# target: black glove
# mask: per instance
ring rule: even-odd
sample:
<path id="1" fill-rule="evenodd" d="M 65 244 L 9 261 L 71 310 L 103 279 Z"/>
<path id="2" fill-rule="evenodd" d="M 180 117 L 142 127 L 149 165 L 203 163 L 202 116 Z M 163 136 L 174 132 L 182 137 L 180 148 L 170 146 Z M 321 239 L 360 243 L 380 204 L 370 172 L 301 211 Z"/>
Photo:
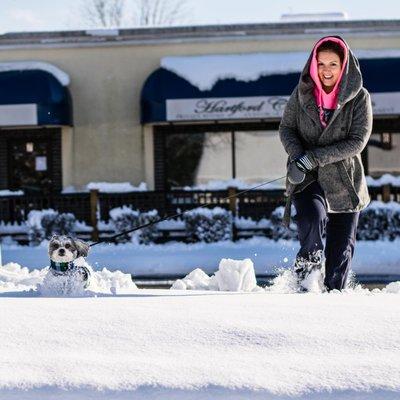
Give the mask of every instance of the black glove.
<path id="1" fill-rule="evenodd" d="M 302 172 L 306 173 L 314 169 L 314 167 L 309 157 L 305 154 L 303 154 L 295 159 L 294 161 L 297 166 Z"/>
<path id="2" fill-rule="evenodd" d="M 299 169 L 295 161 L 293 161 L 289 163 L 287 171 L 287 177 L 290 183 L 295 185 L 299 184 L 303 182 L 305 178 L 306 173 Z"/>

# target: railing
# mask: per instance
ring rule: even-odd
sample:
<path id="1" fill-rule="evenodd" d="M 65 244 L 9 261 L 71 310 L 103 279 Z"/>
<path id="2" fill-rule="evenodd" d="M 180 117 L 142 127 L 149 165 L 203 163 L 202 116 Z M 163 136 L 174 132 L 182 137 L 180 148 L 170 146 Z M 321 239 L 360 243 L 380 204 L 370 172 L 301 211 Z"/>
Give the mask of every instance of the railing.
<path id="1" fill-rule="evenodd" d="M 227 190 L 211 191 L 185 191 L 175 190 L 167 192 L 157 191 L 130 192 L 124 193 L 100 193 L 96 190 L 87 193 L 79 193 L 57 194 L 49 196 L 32 195 L 16 196 L 0 196 L 0 221 L 7 223 L 23 223 L 27 218 L 29 211 L 51 208 L 59 212 L 69 212 L 75 215 L 76 219 L 83 222 L 92 227 L 91 231 L 92 239 L 96 240 L 101 233 L 106 234 L 106 232 L 98 232 L 98 220 L 109 222 L 109 213 L 111 209 L 125 205 L 141 211 L 156 209 L 161 217 L 188 210 L 206 204 L 211 204 L 211 207 L 220 207 L 231 210 L 234 215 L 240 217 L 249 217 L 256 221 L 270 216 L 272 211 L 285 203 L 284 190 L 256 190 L 247 192 L 237 197 L 233 197 L 238 190 L 232 187 Z M 400 202 L 400 187 L 386 185 L 378 187 L 368 187 L 372 200 L 391 201 Z"/>

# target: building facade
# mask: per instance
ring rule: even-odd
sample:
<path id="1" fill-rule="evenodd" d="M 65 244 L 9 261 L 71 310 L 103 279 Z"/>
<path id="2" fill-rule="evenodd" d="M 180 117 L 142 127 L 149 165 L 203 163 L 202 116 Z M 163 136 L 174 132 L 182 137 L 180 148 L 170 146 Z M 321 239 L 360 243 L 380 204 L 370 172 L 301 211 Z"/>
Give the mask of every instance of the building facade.
<path id="1" fill-rule="evenodd" d="M 314 44 L 321 36 L 342 35 L 359 58 L 366 88 L 371 92 L 374 110 L 374 131 L 363 158 L 368 173 L 376 177 L 385 173 L 400 174 L 400 78 L 400 21 L 337 21 L 332 22 L 287 23 L 121 30 L 21 33 L 4 34 L 0 38 L 0 189 L 23 190 L 28 193 L 59 191 L 72 186 L 78 190 L 91 182 L 130 182 L 133 186 L 145 181 L 149 189 L 164 190 L 205 184 L 210 181 L 238 179 L 251 184 L 285 175 L 286 156 L 279 141 L 277 129 L 287 99 L 298 81 L 300 72 Z"/>

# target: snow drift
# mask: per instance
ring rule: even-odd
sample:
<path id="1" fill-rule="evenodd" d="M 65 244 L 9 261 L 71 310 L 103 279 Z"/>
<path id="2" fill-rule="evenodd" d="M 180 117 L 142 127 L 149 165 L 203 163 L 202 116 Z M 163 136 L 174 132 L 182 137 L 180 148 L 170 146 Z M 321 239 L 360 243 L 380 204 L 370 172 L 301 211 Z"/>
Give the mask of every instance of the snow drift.
<path id="1" fill-rule="evenodd" d="M 81 258 L 76 260 L 76 265 L 85 265 L 91 272 L 91 276 L 90 283 L 87 289 L 83 288 L 80 282 L 73 283 L 67 292 L 64 290 L 66 279 L 51 277 L 48 267 L 38 270 L 29 271 L 26 267 L 22 267 L 18 264 L 14 263 L 9 263 L 0 267 L 0 293 L 15 292 L 21 292 L 21 295 L 34 296 L 49 296 L 53 297 L 64 296 L 89 296 L 99 294 L 128 294 L 136 292 L 138 290 L 136 286 L 133 282 L 130 274 L 125 274 L 120 271 L 112 272 L 105 268 L 100 271 L 93 271 L 92 267 Z"/>
<path id="2" fill-rule="evenodd" d="M 209 277 L 204 271 L 199 268 L 196 269 L 190 273 L 185 277 L 174 282 L 171 289 L 186 290 L 203 290 L 226 291 L 239 291 L 248 292 L 263 291 L 257 285 L 253 262 L 249 259 L 242 260 L 222 259 L 219 264 L 219 269 L 213 276 Z"/>

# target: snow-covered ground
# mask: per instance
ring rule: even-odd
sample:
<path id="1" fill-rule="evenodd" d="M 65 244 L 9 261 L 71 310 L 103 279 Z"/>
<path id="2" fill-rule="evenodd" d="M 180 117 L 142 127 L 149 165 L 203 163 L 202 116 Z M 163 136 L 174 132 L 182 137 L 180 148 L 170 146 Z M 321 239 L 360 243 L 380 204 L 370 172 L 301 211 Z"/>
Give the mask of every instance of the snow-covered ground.
<path id="1" fill-rule="evenodd" d="M 31 298 L 3 295 L 0 301 L 0 396 L 1 400 L 48 399 L 236 399 L 398 399 L 400 395 L 400 294 L 361 292 L 313 294 L 239 293 L 191 291 L 140 290 L 136 294 L 120 296 L 102 296 L 86 298 Z"/>
<path id="2" fill-rule="evenodd" d="M 0 396 L 1 400 L 18 399 L 199 399 L 396 399 L 400 396 L 400 281 L 392 283 L 383 289 L 370 291 L 354 285 L 343 292 L 326 293 L 318 284 L 321 276 L 319 270 L 310 275 L 307 286 L 311 292 L 300 294 L 292 274 L 288 270 L 281 273 L 269 288 L 257 287 L 252 260 L 222 259 L 217 272 L 211 278 L 198 269 L 174 284 L 174 290 L 154 290 L 138 289 L 127 274 L 105 270 L 93 271 L 87 288 L 64 284 L 68 280 L 48 274 L 48 269 L 30 271 L 14 263 L 0 266 Z M 74 264 L 89 267 L 81 257 Z"/>
<path id="3" fill-rule="evenodd" d="M 253 262 L 257 275 L 267 275 L 276 274 L 277 270 L 291 266 L 299 246 L 298 241 L 287 241 L 281 240 L 276 242 L 262 237 L 254 238 L 235 242 L 203 243 L 197 243 L 188 245 L 183 243 L 169 243 L 162 245 L 147 245 L 125 244 L 119 245 L 101 244 L 94 247 L 90 250 L 88 261 L 95 269 L 106 268 L 111 271 L 120 270 L 125 273 L 130 273 L 134 276 L 182 276 L 199 267 L 207 273 L 214 273 L 218 267 L 219 261 L 223 258 L 243 259 L 250 258 Z M 353 271 L 358 274 L 387 275 L 400 275 L 400 241 L 357 241 L 355 255 L 352 265 Z M 2 245 L 3 264 L 14 262 L 30 269 L 41 269 L 49 264 L 46 245 L 44 241 L 42 246 L 35 247 L 12 245 Z"/>

